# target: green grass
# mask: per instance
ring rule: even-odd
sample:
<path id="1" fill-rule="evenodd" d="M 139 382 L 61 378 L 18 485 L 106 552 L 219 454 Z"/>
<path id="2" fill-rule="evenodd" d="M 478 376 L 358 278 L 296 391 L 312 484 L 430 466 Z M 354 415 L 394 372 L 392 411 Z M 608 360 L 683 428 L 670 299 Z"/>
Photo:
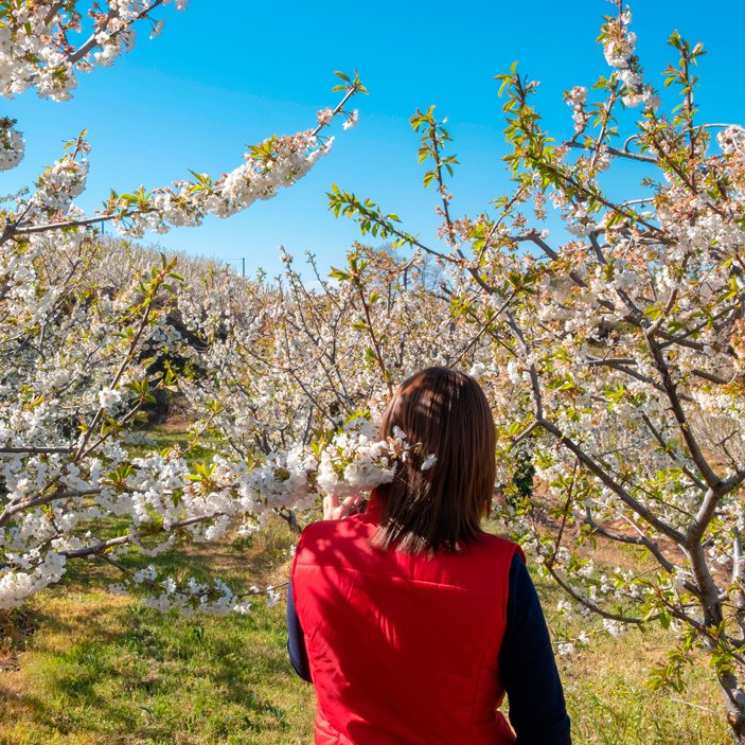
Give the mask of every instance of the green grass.
<path id="1" fill-rule="evenodd" d="M 115 570 L 93 564 L 79 571 L 65 585 L 38 596 L 27 611 L 15 612 L 5 627 L 5 658 L 16 661 L 0 672 L 0 744 L 5 745 L 182 744 L 233 743 L 290 745 L 312 742 L 313 690 L 294 675 L 286 659 L 283 604 L 268 609 L 259 597 L 250 616 L 219 618 L 186 618 L 146 609 L 135 600 L 93 589 L 90 581 Z M 645 684 L 646 670 L 663 656 L 668 640 L 662 632 L 629 632 L 618 640 L 600 636 L 595 622 L 583 622 L 594 640 L 592 646 L 571 659 L 559 658 L 577 745 L 723 745 L 729 741 L 720 714 L 718 692 L 704 663 L 690 670 L 688 691 L 680 696 L 650 690 Z M 221 546 L 213 556 L 205 548 L 188 558 L 164 556 L 158 561 L 172 569 L 214 562 L 233 581 L 242 574 L 251 581 L 280 582 L 287 572 L 287 550 L 294 538 L 280 521 L 235 551 Z M 540 587 L 549 616 L 559 597 L 555 590 Z"/>
<path id="2" fill-rule="evenodd" d="M 570 660 L 559 659 L 575 743 L 580 745 L 725 745 L 731 742 L 723 713 L 723 704 L 712 673 L 705 659 L 701 658 L 686 676 L 686 690 L 681 694 L 665 691 L 654 691 L 646 684 L 650 668 L 664 657 L 672 639 L 660 630 L 642 632 L 631 629 L 617 639 L 599 636 L 589 647 Z"/>
<path id="3" fill-rule="evenodd" d="M 67 584 L 36 597 L 27 613 L 36 624 L 27 637 L 7 633 L 21 618 L 14 612 L 15 624 L 6 624 L 5 657 L 16 661 L 0 674 L 0 743 L 18 745 L 42 743 L 256 743 L 304 743 L 310 740 L 313 709 L 312 690 L 292 673 L 286 658 L 283 605 L 267 608 L 262 598 L 257 598 L 250 615 L 221 618 L 198 616 L 187 618 L 174 613 L 162 614 L 142 606 L 136 600 L 93 589 L 90 582 L 114 571 L 97 565 L 76 571 Z M 286 552 L 294 537 L 278 522 L 266 533 L 244 543 L 240 551 L 219 546 L 215 556 L 195 550 L 189 559 L 175 556 L 158 557 L 157 563 L 174 571 L 187 564 L 198 576 L 207 560 L 220 567 L 224 576 L 234 579 L 242 572 L 249 581 L 278 582 L 287 571 Z"/>
<path id="4" fill-rule="evenodd" d="M 47 601 L 43 619 L 32 648 L 21 655 L 20 668 L 0 690 L 4 699 L 0 738 L 3 743 L 271 743 L 308 742 L 311 702 L 302 682 L 291 677 L 285 657 L 280 609 L 259 609 L 251 617 L 191 620 L 158 613 L 132 604 L 114 603 L 104 595 L 90 593 Z"/>
<path id="5" fill-rule="evenodd" d="M 64 584 L 40 594 L 24 609 L 0 614 L 0 745 L 206 745 L 210 744 L 291 745 L 312 742 L 313 689 L 295 676 L 285 656 L 284 603 L 269 609 L 258 597 L 249 616 L 185 618 L 144 608 L 136 598 L 117 596 L 97 588 L 118 579 L 116 569 L 100 561 L 75 564 Z M 559 593 L 555 588 L 538 586 L 548 617 L 557 633 L 587 631 L 593 643 L 573 657 L 559 659 L 576 745 L 724 745 L 729 742 L 717 688 L 705 660 L 689 669 L 685 694 L 654 692 L 645 684 L 650 667 L 662 659 L 672 640 L 662 632 L 629 632 L 617 640 L 600 634 L 598 621 L 575 618 L 568 623 L 553 616 Z M 236 586 L 280 584 L 287 578 L 289 550 L 296 538 L 279 518 L 267 530 L 233 545 L 189 546 L 184 554 L 170 553 L 145 561 L 177 575 L 206 577 L 210 566 Z M 628 551 L 605 559 L 613 563 L 639 563 L 640 557 Z M 155 431 L 158 446 L 172 443 L 179 433 Z M 121 528 L 112 524 L 112 535 Z"/>
<path id="6" fill-rule="evenodd" d="M 189 463 L 206 461 L 214 454 L 214 450 L 204 443 L 204 437 L 196 444 L 190 436 L 188 429 L 161 424 L 150 427 L 146 430 L 141 430 L 146 440 L 141 444 L 133 444 L 128 446 L 128 451 L 132 457 L 144 456 L 154 451 L 158 451 L 175 446 L 179 447 Z"/>

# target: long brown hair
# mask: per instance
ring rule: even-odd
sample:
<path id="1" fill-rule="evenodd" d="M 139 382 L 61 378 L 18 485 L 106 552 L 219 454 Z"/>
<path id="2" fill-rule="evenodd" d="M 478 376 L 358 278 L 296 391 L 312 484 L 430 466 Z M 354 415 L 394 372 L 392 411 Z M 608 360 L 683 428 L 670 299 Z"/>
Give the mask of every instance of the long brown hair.
<path id="1" fill-rule="evenodd" d="M 414 553 L 426 551 L 455 550 L 479 537 L 481 519 L 489 511 L 495 480 L 495 429 L 493 417 L 485 395 L 476 381 L 464 373 L 442 367 L 430 367 L 414 374 L 401 384 L 387 407 L 381 426 L 381 438 L 393 437 L 395 428 L 402 430 L 411 445 L 416 445 L 418 455 L 398 464 L 393 482 L 377 488 L 383 503 L 382 521 L 373 542 L 382 548 L 393 546 Z M 437 456 L 434 466 L 422 470 L 423 461 L 429 454 Z"/>

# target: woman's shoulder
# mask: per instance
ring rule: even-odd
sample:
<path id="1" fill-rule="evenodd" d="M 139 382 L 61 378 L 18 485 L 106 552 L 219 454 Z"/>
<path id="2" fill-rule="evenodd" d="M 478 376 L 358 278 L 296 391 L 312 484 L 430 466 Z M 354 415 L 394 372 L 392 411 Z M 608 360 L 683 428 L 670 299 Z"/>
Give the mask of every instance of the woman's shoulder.
<path id="1" fill-rule="evenodd" d="M 477 544 L 484 551 L 501 559 L 511 560 L 517 554 L 524 562 L 524 552 L 518 543 L 506 536 L 483 531 L 479 537 Z"/>
<path id="2" fill-rule="evenodd" d="M 335 519 L 320 519 L 306 525 L 303 529 L 300 535 L 301 540 L 313 540 L 331 535 L 356 535 L 362 527 L 362 513 Z"/>
<path id="3" fill-rule="evenodd" d="M 362 538 L 366 538 L 369 532 L 366 523 L 359 519 L 358 515 L 336 519 L 318 520 L 307 525 L 301 533 L 297 546 L 296 553 L 305 554 L 311 553 L 317 556 L 321 554 L 327 554 L 333 551 L 338 552 L 343 549 L 345 543 L 349 544 L 356 543 Z"/>

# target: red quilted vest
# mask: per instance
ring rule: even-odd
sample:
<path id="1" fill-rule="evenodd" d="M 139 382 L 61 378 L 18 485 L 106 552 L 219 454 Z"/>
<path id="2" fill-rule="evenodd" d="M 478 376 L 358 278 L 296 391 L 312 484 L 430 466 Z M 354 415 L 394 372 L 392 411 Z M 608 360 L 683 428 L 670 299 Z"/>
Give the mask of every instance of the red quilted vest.
<path id="1" fill-rule="evenodd" d="M 381 503 L 374 494 L 365 513 L 340 520 L 321 521 L 307 526 L 299 541 L 292 569 L 293 591 L 298 615 L 305 637 L 311 673 L 317 696 L 315 745 L 507 745 L 515 739 L 503 716 L 497 710 L 505 693 L 499 679 L 498 657 L 506 621 L 509 570 L 514 553 L 521 550 L 515 543 L 486 534 L 460 552 L 426 556 L 373 548 L 368 542 L 383 512 Z"/>

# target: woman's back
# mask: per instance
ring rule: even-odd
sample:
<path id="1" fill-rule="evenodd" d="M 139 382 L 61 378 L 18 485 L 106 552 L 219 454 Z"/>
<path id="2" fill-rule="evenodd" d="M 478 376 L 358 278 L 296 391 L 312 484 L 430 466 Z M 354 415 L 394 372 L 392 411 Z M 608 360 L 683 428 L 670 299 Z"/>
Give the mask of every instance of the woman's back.
<path id="1" fill-rule="evenodd" d="M 306 528 L 297 549 L 292 578 L 296 609 L 303 629 L 310 668 L 318 699 L 316 738 L 317 744 L 392 745 L 439 744 L 499 745 L 515 740 L 497 707 L 504 694 L 499 678 L 498 657 L 506 622 L 509 570 L 518 546 L 485 533 L 458 552 L 415 553 L 374 547 L 371 542 L 383 510 L 376 494 L 365 513 L 341 520 L 321 521 Z"/>
<path id="2" fill-rule="evenodd" d="M 510 719 L 521 745 L 570 745 L 570 735 L 563 694 L 539 600 L 516 544 L 483 533 L 480 522 L 490 509 L 495 487 L 495 434 L 493 418 L 483 391 L 471 377 L 451 369 L 430 367 L 406 379 L 397 389 L 382 416 L 379 444 L 390 454 L 386 479 L 373 492 L 366 513 L 314 523 L 305 529 L 298 545 L 288 599 L 288 646 L 295 670 L 315 685 L 317 696 L 316 745 L 505 745 L 516 740 L 498 708 L 506 691 L 510 701 Z M 323 507 L 327 517 L 341 517 L 346 508 L 331 494 Z M 350 510 L 358 503 L 348 496 Z"/>

